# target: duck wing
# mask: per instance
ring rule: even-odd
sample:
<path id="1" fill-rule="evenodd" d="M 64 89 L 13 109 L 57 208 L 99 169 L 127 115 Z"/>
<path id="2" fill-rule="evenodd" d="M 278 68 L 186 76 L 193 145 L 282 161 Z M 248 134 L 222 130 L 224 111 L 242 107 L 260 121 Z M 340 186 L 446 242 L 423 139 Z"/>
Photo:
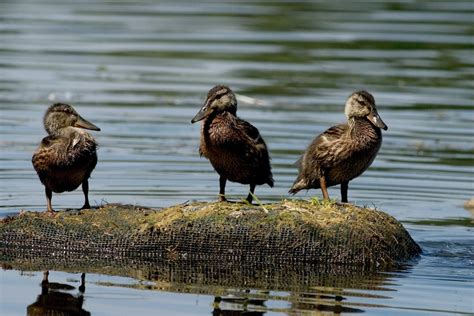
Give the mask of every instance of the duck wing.
<path id="1" fill-rule="evenodd" d="M 349 127 L 348 124 L 340 124 L 330 128 L 315 138 L 309 147 L 303 158 L 304 159 L 310 159 L 320 168 L 330 168 L 340 161 L 342 157 L 346 154 L 345 147 L 347 131 Z"/>
<path id="2" fill-rule="evenodd" d="M 347 141 L 348 124 L 339 124 L 328 129 L 314 139 L 305 152 L 296 163 L 299 170 L 298 175 L 292 186 L 288 193 L 294 194 L 303 189 L 315 188 L 319 188 L 319 177 L 323 174 L 325 169 L 329 169 L 337 164 L 343 155 L 347 155 L 346 147 Z"/>
<path id="3" fill-rule="evenodd" d="M 62 141 L 61 137 L 52 136 L 48 136 L 43 138 L 39 146 L 33 155 L 32 160 L 33 165 L 35 169 L 38 173 L 46 170 L 50 168 L 50 166 L 55 164 L 61 161 L 58 156 L 61 145 Z"/>
<path id="4" fill-rule="evenodd" d="M 258 129 L 248 122 L 237 117 L 236 116 L 232 127 L 236 133 L 234 138 L 232 141 L 236 147 L 241 149 L 245 151 L 248 156 L 254 156 L 259 157 L 265 159 L 269 159 L 268 151 L 267 146 L 265 142 L 261 136 Z"/>
<path id="5" fill-rule="evenodd" d="M 274 183 L 273 177 L 271 171 L 270 158 L 267 146 L 264 140 L 260 134 L 258 129 L 248 122 L 236 117 L 237 130 L 241 132 L 244 137 L 242 137 L 241 145 L 240 145 L 246 154 L 248 159 L 254 161 L 255 166 L 258 166 L 258 173 L 260 174 L 259 178 L 267 179 L 266 183 L 272 188 Z"/>
<path id="6" fill-rule="evenodd" d="M 301 176 L 308 172 L 312 173 L 315 170 L 319 170 L 322 168 L 330 168 L 335 162 L 341 147 L 341 142 L 344 138 L 348 128 L 348 124 L 340 124 L 330 128 L 316 137 L 308 147 L 305 152 L 295 163 L 299 170 Z"/>
<path id="7" fill-rule="evenodd" d="M 77 137 L 67 137 L 63 135 L 55 136 L 48 136 L 43 138 L 38 148 L 35 152 L 32 158 L 32 162 L 37 172 L 44 170 L 49 170 L 57 168 L 67 168 L 78 164 L 83 165 L 95 164 L 97 159 L 96 154 L 96 149 L 97 145 L 91 137 L 84 137 L 78 133 Z"/>
<path id="8" fill-rule="evenodd" d="M 273 180 L 271 170 L 269 153 L 265 142 L 260 134 L 258 129 L 248 122 L 233 115 L 226 113 L 225 116 L 220 117 L 212 134 L 213 143 L 219 147 L 224 149 L 240 162 L 241 166 L 247 166 L 252 173 L 256 174 L 257 178 L 261 179 L 271 186 L 273 185 Z"/>

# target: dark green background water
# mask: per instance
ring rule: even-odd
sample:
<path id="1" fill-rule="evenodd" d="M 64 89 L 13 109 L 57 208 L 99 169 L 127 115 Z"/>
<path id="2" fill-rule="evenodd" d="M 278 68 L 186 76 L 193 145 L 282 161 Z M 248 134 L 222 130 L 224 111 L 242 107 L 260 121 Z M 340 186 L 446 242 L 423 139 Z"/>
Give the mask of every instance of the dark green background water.
<path id="1" fill-rule="evenodd" d="M 143 281 L 90 273 L 83 307 L 94 315 L 209 315 L 215 309 L 214 294 L 266 299 L 264 304 L 249 300 L 228 300 L 216 305 L 222 311 L 256 311 L 269 315 L 318 315 L 341 310 L 376 315 L 473 313 L 473 284 L 474 240 L 472 215 L 461 206 L 474 195 L 474 104 L 473 3 L 469 1 L 129 1 L 2 0 L 0 10 L 0 217 L 16 213 L 21 209 L 45 210 L 44 191 L 31 165 L 30 157 L 43 136 L 42 115 L 49 104 L 58 101 L 71 103 L 85 117 L 103 129 L 94 135 L 100 144 L 98 165 L 90 180 L 92 205 L 115 201 L 161 207 L 192 199 L 215 200 L 219 179 L 208 162 L 198 156 L 199 126 L 189 123 L 211 87 L 218 83 L 229 84 L 240 96 L 239 115 L 258 126 L 271 151 L 276 188 L 258 187 L 256 193 L 263 202 L 283 199 L 297 172 L 293 164 L 312 138 L 330 126 L 345 121 L 343 110 L 346 98 L 353 90 L 366 89 L 374 94 L 381 116 L 389 127 L 380 152 L 370 170 L 350 184 L 349 200 L 362 205 L 375 205 L 401 220 L 425 252 L 419 261 L 403 271 L 383 274 L 365 281 L 348 279 L 344 288 L 333 288 L 324 283 L 308 285 L 304 293 L 274 288 L 251 288 L 249 293 L 240 292 L 248 287 L 203 287 L 199 294 L 182 294 L 167 290 L 146 290 Z M 40 291 L 41 272 L 0 271 L 0 310 L 3 315 L 23 315 Z M 84 202 L 80 191 L 52 197 L 55 208 L 78 207 Z M 51 281 L 75 284 L 80 275 L 51 271 Z M 228 184 L 228 194 L 236 200 L 246 195 L 247 186 Z M 314 190 L 296 197 L 321 196 Z M 338 186 L 329 192 L 332 197 L 339 198 Z M 248 103 L 246 96 L 259 101 Z"/>

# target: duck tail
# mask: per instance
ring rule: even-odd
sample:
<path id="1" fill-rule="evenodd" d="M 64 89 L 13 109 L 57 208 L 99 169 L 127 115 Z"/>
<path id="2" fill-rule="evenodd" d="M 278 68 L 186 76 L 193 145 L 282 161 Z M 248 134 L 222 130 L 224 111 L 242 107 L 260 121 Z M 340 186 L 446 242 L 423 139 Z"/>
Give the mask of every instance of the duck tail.
<path id="1" fill-rule="evenodd" d="M 292 186 L 288 192 L 289 194 L 293 195 L 300 191 L 300 189 L 298 189 L 293 186 L 293 188 Z"/>
<path id="2" fill-rule="evenodd" d="M 274 187 L 274 180 L 271 176 L 268 180 L 267 184 L 272 188 Z"/>
<path id="3" fill-rule="evenodd" d="M 293 185 L 288 192 L 288 193 L 293 195 L 295 194 L 306 187 L 302 180 L 298 179 L 294 182 L 294 184 Z"/>

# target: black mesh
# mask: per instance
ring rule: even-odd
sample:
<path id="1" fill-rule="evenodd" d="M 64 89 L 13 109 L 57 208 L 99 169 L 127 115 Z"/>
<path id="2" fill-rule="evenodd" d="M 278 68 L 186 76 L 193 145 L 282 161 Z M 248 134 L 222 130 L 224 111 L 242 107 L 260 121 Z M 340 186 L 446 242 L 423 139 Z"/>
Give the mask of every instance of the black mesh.
<path id="1" fill-rule="evenodd" d="M 60 212 L 56 216 L 27 212 L 15 217 L 4 219 L 0 225 L 0 257 L 12 260 L 23 257 L 41 258 L 70 261 L 83 260 L 94 262 L 172 262 L 185 265 L 201 262 L 219 262 L 246 263 L 247 267 L 260 266 L 316 265 L 325 270 L 368 270 L 396 265 L 419 254 L 421 250 L 401 224 L 392 217 L 382 212 L 351 206 L 334 206 L 326 210 L 310 203 L 285 201 L 281 204 L 265 205 L 266 212 L 261 207 L 233 204 L 228 207 L 217 203 L 193 203 L 160 210 L 153 210 L 124 205 L 107 205 L 99 209 L 76 212 Z M 343 220 L 334 220 L 334 216 L 340 216 Z M 214 206 L 217 212 L 209 211 Z"/>

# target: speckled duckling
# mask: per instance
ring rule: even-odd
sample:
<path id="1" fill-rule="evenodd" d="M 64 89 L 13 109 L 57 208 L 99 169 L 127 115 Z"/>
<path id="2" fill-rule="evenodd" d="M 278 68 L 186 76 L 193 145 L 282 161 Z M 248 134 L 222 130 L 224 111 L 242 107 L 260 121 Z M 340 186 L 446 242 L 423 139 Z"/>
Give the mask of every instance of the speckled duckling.
<path id="1" fill-rule="evenodd" d="M 303 189 L 321 188 L 324 199 L 330 199 L 326 188 L 334 185 L 341 184 L 341 202 L 348 202 L 347 198 L 348 186 L 349 181 L 361 175 L 371 164 L 375 158 L 382 144 L 382 136 L 381 129 L 387 130 L 387 127 L 378 114 L 373 96 L 366 91 L 356 91 L 348 99 L 345 106 L 345 113 L 348 119 L 347 123 L 331 127 L 314 139 L 298 162 L 299 168 L 299 173 L 289 193 L 294 194 Z"/>
<path id="2" fill-rule="evenodd" d="M 82 184 L 85 201 L 82 209 L 90 208 L 88 197 L 88 191 L 89 189 L 88 180 L 97 163 L 97 143 L 91 135 L 83 130 L 86 129 L 101 131 L 98 127 L 83 118 L 69 104 L 56 103 L 48 108 L 43 119 L 44 127 L 49 135 L 44 138 L 32 158 L 32 163 L 42 183 L 45 187 L 45 191 L 47 200 L 47 212 L 54 212 L 51 204 L 52 192 L 59 193 L 66 191 L 72 191 L 78 188 Z"/>
<path id="3" fill-rule="evenodd" d="M 256 185 L 268 184 L 272 188 L 274 183 L 272 177 L 269 154 L 267 147 L 257 128 L 236 116 L 237 102 L 235 95 L 228 86 L 218 85 L 209 91 L 205 102 L 201 109 L 191 121 L 193 123 L 203 120 L 201 131 L 201 138 L 199 151 L 201 156 L 208 158 L 216 171 L 220 176 L 220 188 L 219 197 L 220 201 L 226 201 L 225 194 L 226 180 L 250 185 L 250 191 L 246 200 L 251 203 Z"/>

